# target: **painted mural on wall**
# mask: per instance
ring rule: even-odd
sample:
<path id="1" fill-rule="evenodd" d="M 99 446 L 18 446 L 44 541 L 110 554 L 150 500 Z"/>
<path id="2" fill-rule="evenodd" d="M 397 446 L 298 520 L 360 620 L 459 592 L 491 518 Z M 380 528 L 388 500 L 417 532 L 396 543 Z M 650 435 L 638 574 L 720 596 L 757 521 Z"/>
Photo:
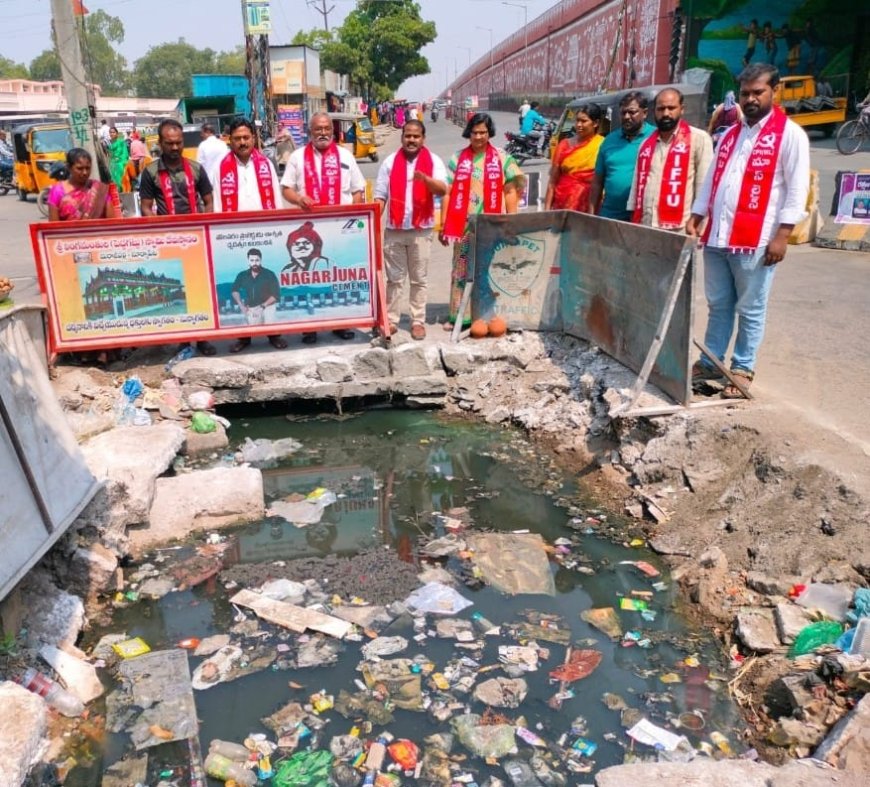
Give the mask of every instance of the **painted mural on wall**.
<path id="1" fill-rule="evenodd" d="M 855 33 L 855 13 L 844 0 L 690 0 L 684 5 L 692 15 L 687 43 L 687 66 L 703 65 L 735 75 L 749 62 L 765 62 L 775 65 L 782 74 L 838 75 L 849 72 Z"/>

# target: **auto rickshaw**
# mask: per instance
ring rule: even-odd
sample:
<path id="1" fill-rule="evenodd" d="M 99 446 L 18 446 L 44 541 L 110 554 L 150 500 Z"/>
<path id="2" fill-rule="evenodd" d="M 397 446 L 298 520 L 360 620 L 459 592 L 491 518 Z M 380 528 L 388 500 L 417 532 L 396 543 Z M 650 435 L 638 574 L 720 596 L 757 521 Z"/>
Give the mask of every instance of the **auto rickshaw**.
<path id="1" fill-rule="evenodd" d="M 369 118 L 363 115 L 351 113 L 335 113 L 327 113 L 333 124 L 333 132 L 336 142 L 349 145 L 356 159 L 369 158 L 373 163 L 379 159 L 376 147 L 374 129 Z"/>
<path id="2" fill-rule="evenodd" d="M 39 194 L 54 185 L 55 181 L 50 176 L 51 167 L 58 162 L 63 162 L 68 151 L 75 146 L 69 126 L 65 123 L 29 123 L 12 128 L 12 136 L 15 162 L 14 167 L 19 199 L 26 202 L 29 194 Z"/>

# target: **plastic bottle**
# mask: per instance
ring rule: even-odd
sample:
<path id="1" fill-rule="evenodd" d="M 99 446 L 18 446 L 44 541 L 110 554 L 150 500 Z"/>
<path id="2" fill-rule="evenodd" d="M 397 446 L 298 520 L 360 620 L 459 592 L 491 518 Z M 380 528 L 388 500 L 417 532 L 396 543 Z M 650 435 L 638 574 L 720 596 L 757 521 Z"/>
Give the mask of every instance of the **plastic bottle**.
<path id="1" fill-rule="evenodd" d="M 209 746 L 209 753 L 215 753 L 232 760 L 240 762 L 247 762 L 251 757 L 251 752 L 243 745 L 218 739 L 213 739 Z"/>
<path id="2" fill-rule="evenodd" d="M 165 365 L 165 371 L 169 371 L 178 363 L 192 358 L 194 352 L 191 345 L 187 344 L 174 355 Z"/>
<path id="3" fill-rule="evenodd" d="M 479 612 L 474 612 L 471 616 L 472 622 L 479 632 L 481 634 L 485 635 L 491 632 L 497 633 L 498 627 L 493 623 L 487 619 Z"/>
<path id="4" fill-rule="evenodd" d="M 244 787 L 255 787 L 258 781 L 257 775 L 253 771 L 246 768 L 240 763 L 211 751 L 204 761 L 205 770 L 208 776 L 225 782 L 232 780 Z"/>
<path id="5" fill-rule="evenodd" d="M 51 706 L 67 717 L 78 717 L 84 712 L 84 705 L 79 699 L 64 689 L 57 683 L 34 668 L 29 668 L 18 681 L 23 687 L 40 696 Z"/>
<path id="6" fill-rule="evenodd" d="M 365 762 L 365 766 L 368 771 L 381 771 L 386 754 L 386 746 L 387 740 L 383 737 L 379 737 L 369 748 L 367 757 Z"/>

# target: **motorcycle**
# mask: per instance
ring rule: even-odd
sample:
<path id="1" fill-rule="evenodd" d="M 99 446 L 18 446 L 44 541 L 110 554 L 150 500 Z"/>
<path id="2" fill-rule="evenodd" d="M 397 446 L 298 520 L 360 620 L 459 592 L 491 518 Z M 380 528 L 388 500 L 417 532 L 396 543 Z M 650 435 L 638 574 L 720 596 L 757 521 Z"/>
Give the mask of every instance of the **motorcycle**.
<path id="1" fill-rule="evenodd" d="M 549 159 L 550 140 L 556 128 L 556 121 L 549 121 L 544 125 L 536 121 L 533 131 L 541 132 L 539 137 L 535 138 L 528 134 L 524 135 L 508 131 L 505 135 L 507 142 L 505 148 L 506 152 L 512 155 L 518 164 L 522 165 L 527 160 L 540 157 Z M 540 148 L 541 153 L 537 152 Z"/>
<path id="2" fill-rule="evenodd" d="M 4 156 L 0 158 L 0 196 L 5 196 L 10 190 L 17 190 L 14 181 L 14 167 L 12 158 Z"/>
<path id="3" fill-rule="evenodd" d="M 49 177 L 53 180 L 59 182 L 69 179 L 69 170 L 65 161 L 55 161 L 51 166 L 49 170 Z M 37 206 L 43 216 L 47 217 L 49 212 L 48 207 L 48 197 L 51 187 L 47 186 L 41 190 L 37 196 Z"/>
<path id="4" fill-rule="evenodd" d="M 438 121 L 438 110 L 433 109 L 430 114 L 430 118 L 433 123 Z"/>

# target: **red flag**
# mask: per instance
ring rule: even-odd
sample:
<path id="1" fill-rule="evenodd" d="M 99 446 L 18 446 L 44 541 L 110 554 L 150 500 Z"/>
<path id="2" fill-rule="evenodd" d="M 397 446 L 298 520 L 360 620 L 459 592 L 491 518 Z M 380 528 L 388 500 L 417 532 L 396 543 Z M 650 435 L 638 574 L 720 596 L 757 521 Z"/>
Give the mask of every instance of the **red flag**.
<path id="1" fill-rule="evenodd" d="M 83 16 L 89 13 L 88 9 L 83 4 L 82 0 L 71 0 L 73 9 L 74 16 Z"/>

